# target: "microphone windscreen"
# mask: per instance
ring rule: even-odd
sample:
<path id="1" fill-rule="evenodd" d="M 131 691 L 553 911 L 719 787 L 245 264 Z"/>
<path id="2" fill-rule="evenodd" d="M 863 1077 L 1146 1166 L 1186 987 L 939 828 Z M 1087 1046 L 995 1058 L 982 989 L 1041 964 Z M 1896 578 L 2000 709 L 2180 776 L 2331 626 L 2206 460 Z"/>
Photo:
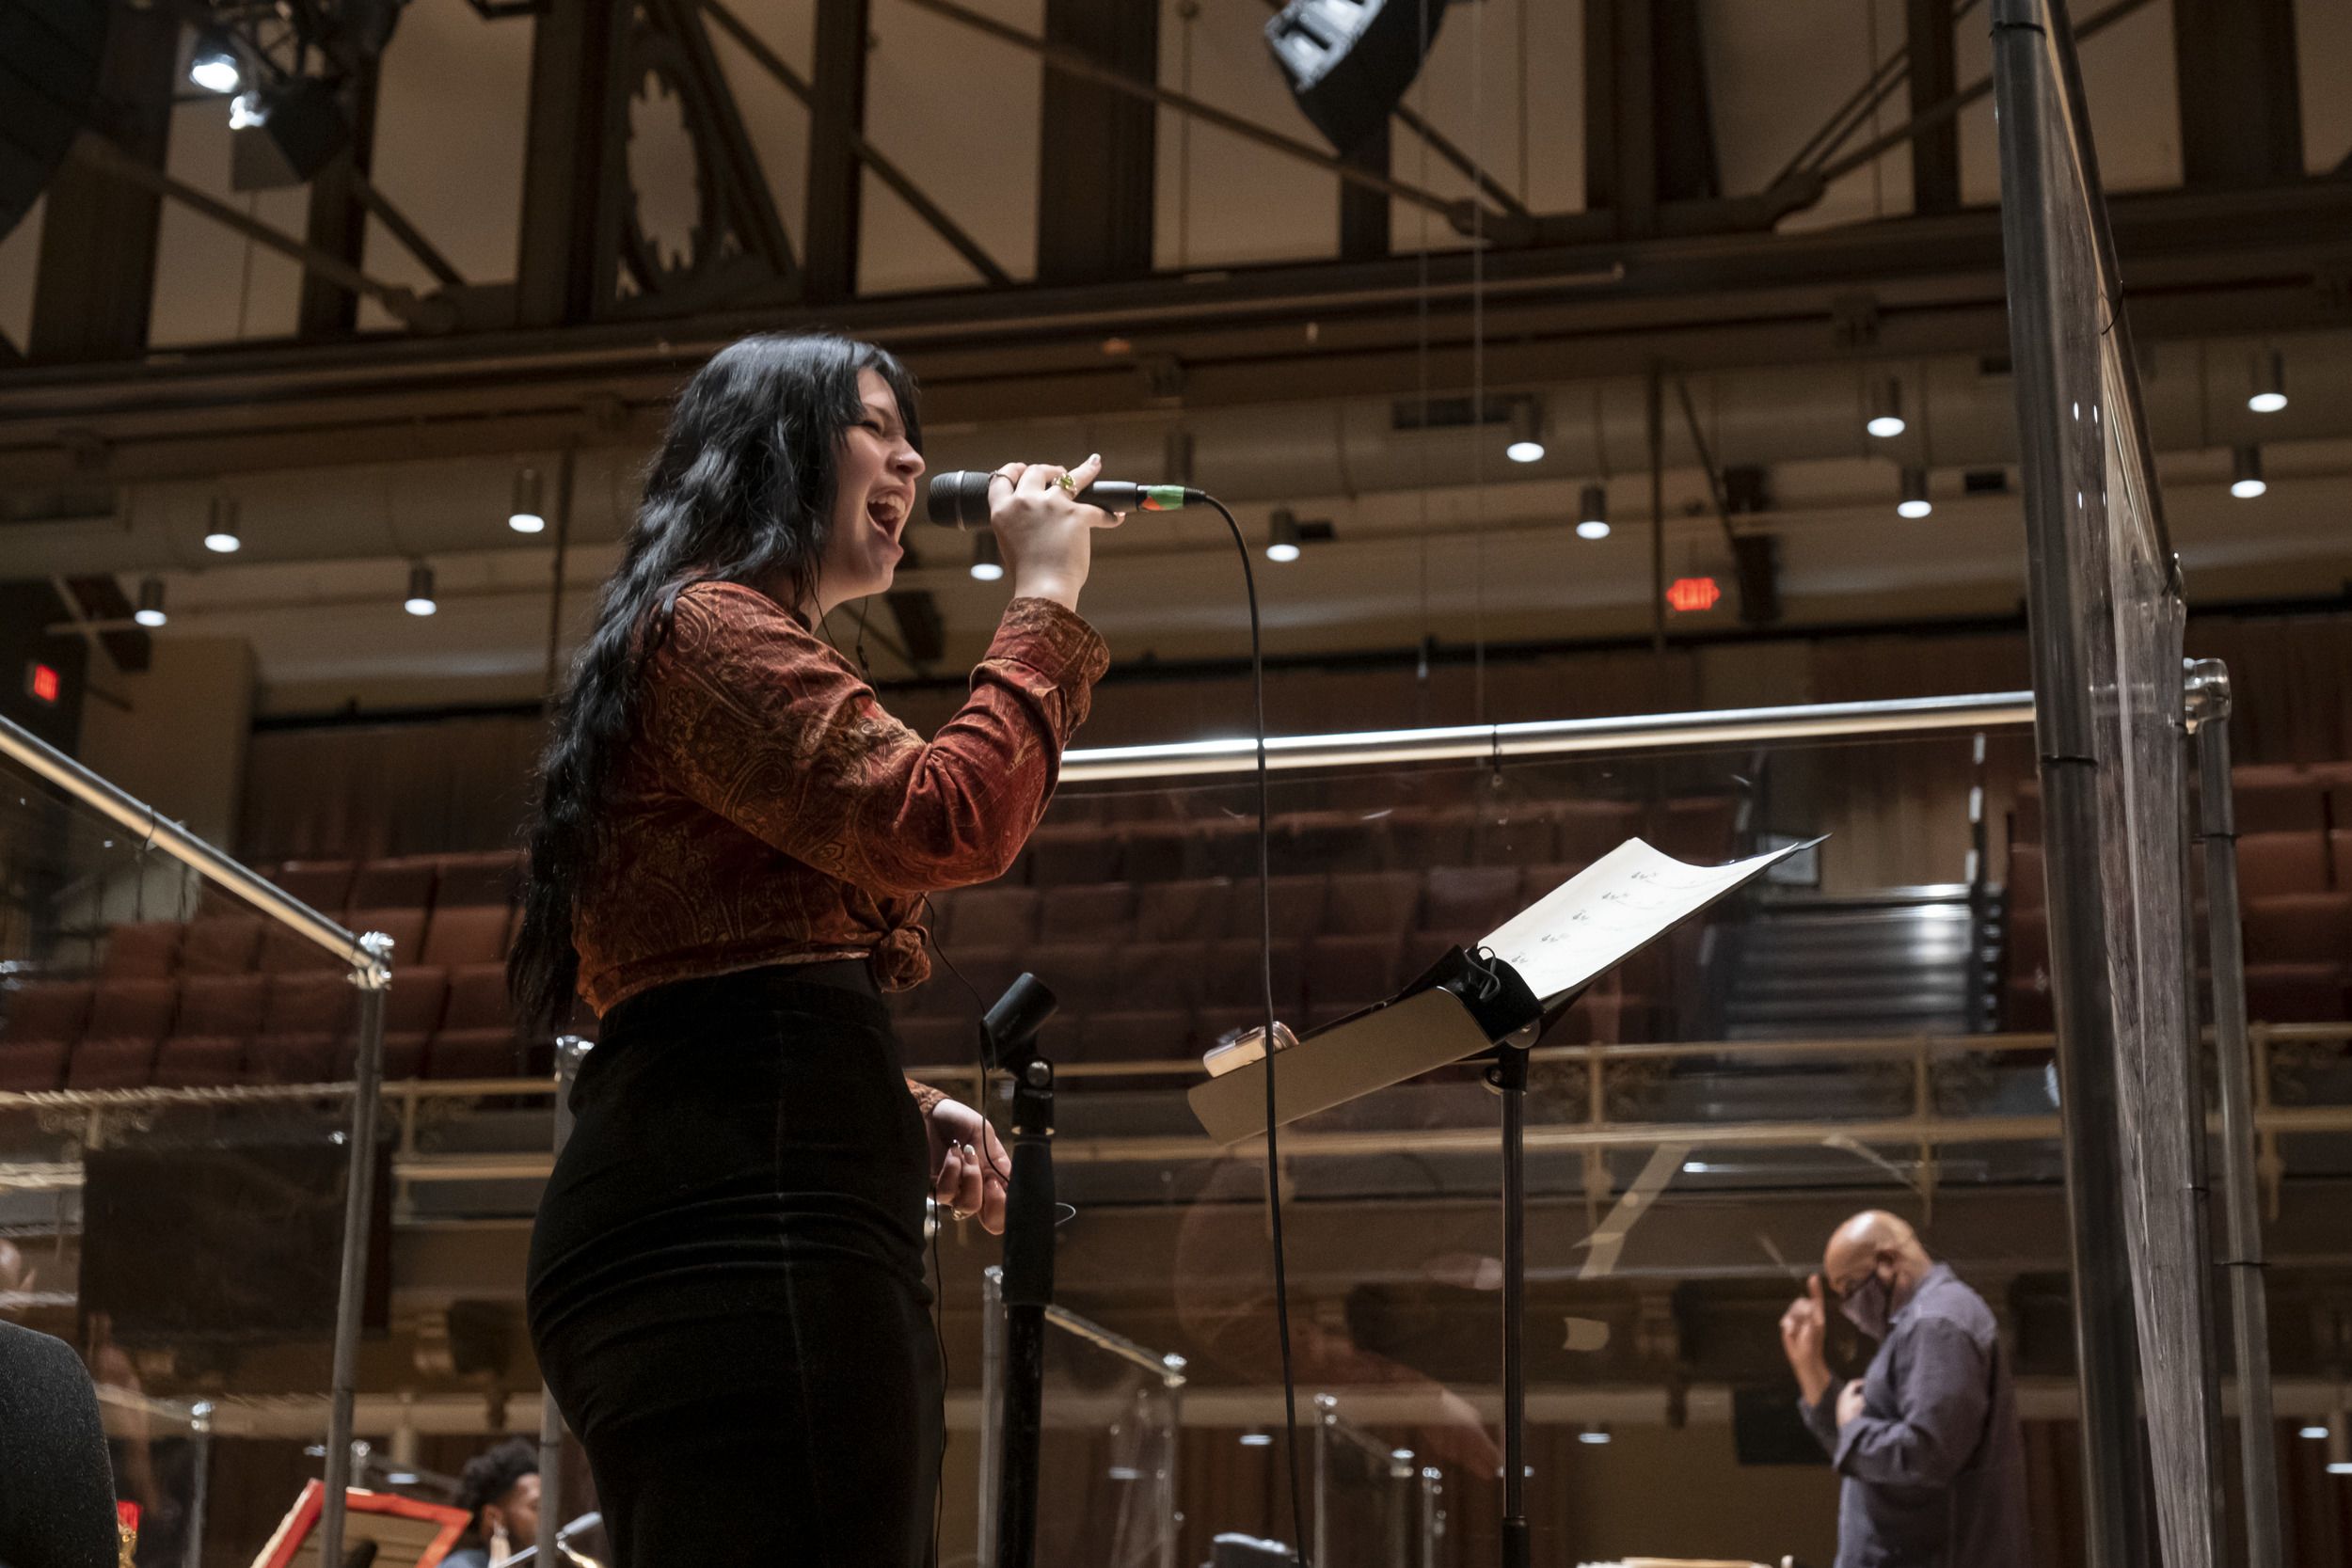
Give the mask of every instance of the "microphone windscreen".
<path id="1" fill-rule="evenodd" d="M 62 1340 L 0 1321 L 0 1562 L 22 1565 L 55 1564 L 61 1568 L 110 1568 L 119 1559 L 113 1473 L 95 1389 L 77 1354 Z"/>
<path id="2" fill-rule="evenodd" d="M 960 529 L 985 526 L 990 517 L 989 483 L 993 475 L 984 472 L 956 471 L 936 475 L 930 483 L 926 507 L 930 521 L 937 525 Z"/>

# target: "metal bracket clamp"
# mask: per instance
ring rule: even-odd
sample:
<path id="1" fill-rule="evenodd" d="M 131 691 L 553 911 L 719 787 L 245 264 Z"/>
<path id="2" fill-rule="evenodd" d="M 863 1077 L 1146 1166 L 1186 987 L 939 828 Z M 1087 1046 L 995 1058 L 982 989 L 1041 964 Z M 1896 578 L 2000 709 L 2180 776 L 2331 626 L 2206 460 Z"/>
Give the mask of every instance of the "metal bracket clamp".
<path id="1" fill-rule="evenodd" d="M 2185 711 L 2188 732 L 2193 735 L 2204 723 L 2227 720 L 2231 716 L 2232 688 L 2226 666 L 2218 659 L 2184 659 Z"/>

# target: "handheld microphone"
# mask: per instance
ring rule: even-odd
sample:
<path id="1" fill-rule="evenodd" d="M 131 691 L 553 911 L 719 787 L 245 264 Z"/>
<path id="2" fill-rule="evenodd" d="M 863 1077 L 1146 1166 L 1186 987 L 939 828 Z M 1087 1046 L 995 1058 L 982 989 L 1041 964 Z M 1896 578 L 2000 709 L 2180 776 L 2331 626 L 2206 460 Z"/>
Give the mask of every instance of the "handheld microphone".
<path id="1" fill-rule="evenodd" d="M 990 518 L 990 482 L 996 476 L 990 472 L 958 471 L 938 474 L 930 483 L 926 511 L 932 523 L 960 530 L 986 526 Z M 1172 511 L 1207 499 L 1200 490 L 1174 485 L 1147 485 L 1124 482 L 1098 481 L 1074 496 L 1075 501 L 1112 513 L 1141 511 Z"/>

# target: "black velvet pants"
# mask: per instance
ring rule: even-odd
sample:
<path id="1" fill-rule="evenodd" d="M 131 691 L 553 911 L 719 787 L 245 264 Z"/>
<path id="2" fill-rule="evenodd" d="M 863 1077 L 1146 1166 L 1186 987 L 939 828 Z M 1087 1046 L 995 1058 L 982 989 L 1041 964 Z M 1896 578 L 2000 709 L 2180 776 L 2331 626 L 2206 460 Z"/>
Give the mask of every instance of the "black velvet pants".
<path id="1" fill-rule="evenodd" d="M 929 1560 L 943 1431 L 943 1384 L 922 1261 L 929 1148 L 904 1081 L 886 1009 L 875 995 L 799 978 L 783 966 L 660 988 L 612 1008 L 577 1079 L 575 1129 L 544 1196 L 532 1240 L 528 1298 L 531 1331 L 545 1377 L 589 1457 L 617 1568 L 818 1565 L 843 1568 L 915 1568 Z"/>

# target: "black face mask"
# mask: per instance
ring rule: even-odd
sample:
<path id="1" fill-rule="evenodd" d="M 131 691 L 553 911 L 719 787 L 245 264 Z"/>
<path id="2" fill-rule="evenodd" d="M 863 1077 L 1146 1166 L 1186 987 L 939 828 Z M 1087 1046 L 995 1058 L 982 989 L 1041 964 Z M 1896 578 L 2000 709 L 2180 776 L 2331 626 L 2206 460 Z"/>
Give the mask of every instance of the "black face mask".
<path id="1" fill-rule="evenodd" d="M 1839 1306 L 1840 1312 L 1863 1334 L 1875 1340 L 1883 1340 L 1890 1329 L 1893 1288 L 1874 1270 L 1863 1281 L 1842 1296 Z"/>

